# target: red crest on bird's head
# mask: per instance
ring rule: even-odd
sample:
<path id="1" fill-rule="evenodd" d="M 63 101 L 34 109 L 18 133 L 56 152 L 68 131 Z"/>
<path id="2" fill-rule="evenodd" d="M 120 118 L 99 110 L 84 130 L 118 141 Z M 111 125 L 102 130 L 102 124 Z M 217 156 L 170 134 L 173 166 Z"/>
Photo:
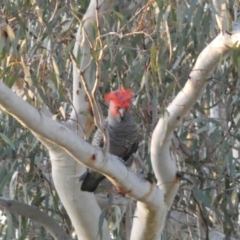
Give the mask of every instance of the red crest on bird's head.
<path id="1" fill-rule="evenodd" d="M 117 90 L 106 94 L 105 97 L 105 101 L 108 102 L 113 101 L 118 107 L 123 108 L 129 107 L 131 104 L 132 99 L 134 95 L 133 91 L 130 89 L 124 89 L 122 86 L 121 88 Z"/>

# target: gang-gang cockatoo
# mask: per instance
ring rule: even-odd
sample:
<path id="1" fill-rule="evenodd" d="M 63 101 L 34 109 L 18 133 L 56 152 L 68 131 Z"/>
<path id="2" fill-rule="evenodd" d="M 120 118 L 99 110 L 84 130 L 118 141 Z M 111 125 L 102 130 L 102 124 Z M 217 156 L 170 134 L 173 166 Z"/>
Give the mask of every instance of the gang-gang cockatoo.
<path id="1" fill-rule="evenodd" d="M 109 136 L 109 151 L 110 153 L 119 157 L 125 161 L 137 150 L 138 146 L 138 128 L 136 123 L 130 110 L 130 106 L 132 102 L 133 94 L 133 90 L 121 88 L 105 95 L 105 101 L 109 103 L 108 115 L 104 123 L 104 127 L 108 130 Z M 105 177 L 99 173 L 92 171 L 88 169 L 86 173 L 79 179 L 83 181 L 81 187 L 82 191 L 94 192 L 100 183 Z M 98 129 L 94 135 L 92 141 L 92 145 L 95 146 L 103 147 L 103 137 L 101 131 Z"/>

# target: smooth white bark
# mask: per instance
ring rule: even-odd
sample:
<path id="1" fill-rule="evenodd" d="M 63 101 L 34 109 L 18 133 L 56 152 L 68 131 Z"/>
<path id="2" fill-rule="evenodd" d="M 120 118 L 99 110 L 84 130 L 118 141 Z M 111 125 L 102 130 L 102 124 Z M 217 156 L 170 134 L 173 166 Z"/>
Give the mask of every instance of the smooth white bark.
<path id="1" fill-rule="evenodd" d="M 177 190 L 178 182 L 173 182 L 176 180 L 175 163 L 171 161 L 169 153 L 169 148 L 163 148 L 163 146 L 167 146 L 170 142 L 161 141 L 160 137 L 164 131 L 164 136 L 170 139 L 172 131 L 180 124 L 181 120 L 201 94 L 206 84 L 206 80 L 221 57 L 229 51 L 240 38 L 239 31 L 231 35 L 219 36 L 203 50 L 198 59 L 186 85 L 176 98 L 168 108 L 169 116 L 164 120 L 160 120 L 153 134 L 152 147 L 152 157 L 154 169 L 158 180 L 159 186 L 165 190 L 165 199 L 170 199 L 164 205 L 163 196 L 159 190 L 153 185 L 148 182 L 138 178 L 135 174 L 131 172 L 114 156 L 109 156 L 107 161 L 104 156 L 101 149 L 96 149 L 79 137 L 68 128 L 39 113 L 40 112 L 20 99 L 2 83 L 0 83 L 0 99 L 1 107 L 16 118 L 34 132 L 42 137 L 64 149 L 76 160 L 93 169 L 105 174 L 114 184 L 119 186 L 130 196 L 139 201 L 136 213 L 138 217 L 134 219 L 132 234 L 132 238 L 137 237 L 140 239 L 146 239 L 148 229 L 151 229 L 152 236 L 155 229 L 155 237 L 150 239 L 158 239 L 159 231 L 163 226 L 163 222 L 164 216 L 170 206 Z M 169 179 L 169 173 L 173 175 L 170 180 L 171 184 L 165 179 Z M 170 168 L 161 168 L 162 162 Z M 165 123 L 165 128 L 161 129 L 161 124 Z M 164 153 L 167 158 L 162 158 Z M 170 160 L 170 164 L 165 162 Z M 151 226 L 154 222 L 155 226 Z"/>
<path id="2" fill-rule="evenodd" d="M 87 142 L 86 142 L 75 133 L 68 128 L 44 115 L 43 115 L 33 107 L 19 98 L 0 81 L 0 107 L 10 114 L 35 134 L 40 136 L 39 138 L 43 139 L 50 142 L 48 148 L 52 146 L 51 153 L 54 152 L 55 144 L 62 148 L 77 161 L 92 169 L 102 173 L 108 177 L 111 182 L 122 189 L 127 194 L 133 198 L 142 202 L 156 211 L 161 211 L 161 207 L 164 205 L 163 200 L 163 196 L 157 187 L 144 179 L 138 177 L 123 165 L 116 156 L 108 155 L 108 159 L 105 158 L 102 149 L 96 149 Z M 58 146 L 55 155 L 57 161 L 61 160 L 62 151 L 57 157 Z M 70 180 L 72 176 L 74 180 L 74 175 L 67 175 L 67 173 L 61 176 Z M 93 232 L 94 223 L 90 226 Z M 88 194 L 89 196 L 94 195 L 89 193 L 80 193 L 83 194 Z M 65 161 L 61 163 L 66 168 Z M 70 187 L 70 181 L 65 188 Z M 77 193 L 79 188 L 77 189 L 72 189 Z M 94 213 L 93 211 L 87 213 L 90 215 Z M 81 198 L 78 202 L 84 203 Z M 55 169 L 54 173 L 60 170 L 59 169 Z M 71 196 L 66 196 L 66 198 L 71 198 Z M 85 214 L 84 217 L 88 217 Z M 77 216 L 80 218 L 83 216 Z M 76 197 L 74 200 L 77 201 Z"/>
<path id="3" fill-rule="evenodd" d="M 52 165 L 52 175 L 54 182 L 55 187 L 64 206 L 71 220 L 76 232 L 79 239 L 101 239 L 99 235 L 99 219 L 101 214 L 101 210 L 93 194 L 85 192 L 80 191 L 79 172 L 81 173 L 82 165 L 77 162 L 65 151 L 58 146 L 47 141 L 42 139 L 42 141 L 49 151 Z M 104 221 L 101 227 L 102 235 L 103 239 L 110 239 L 109 230 L 106 221 Z M 36 136 L 40 139 L 42 137 Z"/>
<path id="4" fill-rule="evenodd" d="M 80 186 L 79 177 L 87 169 L 82 165 L 80 164 L 62 148 L 52 142 L 50 142 L 38 135 L 36 135 L 41 141 L 48 148 L 51 159 L 53 180 L 57 191 L 63 204 L 67 211 L 75 229 L 79 239 L 110 239 L 110 233 L 106 221 L 103 221 L 102 227 L 99 224 L 101 210 L 93 194 L 80 191 Z M 73 101 L 72 112 L 69 120 L 64 124 L 71 129 L 78 135 L 86 139 L 88 138 L 94 126 L 93 116 L 91 114 L 91 107 L 86 97 L 86 93 L 80 78 L 78 69 L 83 72 L 89 88 L 91 90 L 94 84 L 95 74 L 95 63 L 92 59 L 91 51 L 91 47 L 94 46 L 93 27 L 96 23 L 96 13 L 99 19 L 105 15 L 104 12 L 111 10 L 112 5 L 112 1 L 104 0 L 98 1 L 92 0 L 85 14 L 82 22 L 78 29 L 76 36 L 76 40 L 73 53 L 77 60 L 81 55 L 81 59 L 79 67 L 73 62 Z M 70 137 L 69 135 L 66 140 Z"/>
<path id="5" fill-rule="evenodd" d="M 56 188 L 65 207 L 76 229 L 79 239 L 96 239 L 98 235 L 98 222 L 100 214 L 100 210 L 97 205 L 93 194 L 87 193 L 83 193 L 79 190 L 78 177 L 79 172 L 83 169 L 81 165 L 75 163 L 78 162 L 86 166 L 107 176 L 111 182 L 122 189 L 127 194 L 138 201 L 132 231 L 131 239 L 148 240 L 159 239 L 163 228 L 166 215 L 177 192 L 179 184 L 179 177 L 176 176 L 177 170 L 175 163 L 171 158 L 169 149 L 170 147 L 173 130 L 180 125 L 183 118 L 192 107 L 201 95 L 206 85 L 208 79 L 217 63 L 240 39 L 240 33 L 236 31 L 231 35 L 220 35 L 207 46 L 199 56 L 186 84 L 182 91 L 180 92 L 168 108 L 163 118 L 160 119 L 154 131 L 152 138 L 151 155 L 153 167 L 158 181 L 159 188 L 147 181 L 138 177 L 123 165 L 116 156 L 109 155 L 105 157 L 101 149 L 96 149 L 79 137 L 79 132 L 76 133 L 64 125 L 54 121 L 40 112 L 18 97 L 0 81 L 0 107 L 10 114 L 30 130 L 48 147 L 51 157 L 53 165 L 53 175 Z M 85 99 L 84 90 L 79 95 L 77 83 L 74 88 L 75 90 L 75 98 L 74 103 L 77 107 L 76 114 L 71 116 L 76 119 L 81 118 L 82 124 L 85 128 L 88 122 L 81 113 L 81 106 L 89 106 L 79 103 Z M 105 223 L 103 231 L 103 239 L 111 239 Z M 89 52 L 87 54 L 86 60 L 90 58 Z M 97 1 L 91 1 L 90 6 L 93 4 Z M 96 10 L 92 7 L 92 14 Z M 77 74 L 74 78 L 79 80 Z M 71 125 L 70 121 L 66 125 Z"/>
<path id="6" fill-rule="evenodd" d="M 164 115 L 159 121 L 152 135 L 151 150 L 151 159 L 153 168 L 158 181 L 158 186 L 164 191 L 166 204 L 170 207 L 178 189 L 179 182 L 176 176 L 177 170 L 175 161 L 171 157 L 170 152 L 171 140 L 174 129 L 178 127 L 181 123 L 183 118 L 189 111 L 200 97 L 205 88 L 207 81 L 214 69 L 216 65 L 231 49 L 235 44 L 239 46 L 240 40 L 240 32 L 238 28 L 231 34 L 221 34 L 214 39 L 201 53 L 198 58 L 193 69 L 189 75 L 189 78 L 184 87 L 178 94 L 171 104 L 168 106 Z"/>

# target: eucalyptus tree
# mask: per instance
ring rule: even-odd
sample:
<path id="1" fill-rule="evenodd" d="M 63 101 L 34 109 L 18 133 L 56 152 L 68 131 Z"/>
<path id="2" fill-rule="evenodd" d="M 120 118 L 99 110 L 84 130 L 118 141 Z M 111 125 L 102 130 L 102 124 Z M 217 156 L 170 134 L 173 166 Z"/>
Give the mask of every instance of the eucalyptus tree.
<path id="1" fill-rule="evenodd" d="M 239 19 L 239 3 L 235 1 L 170 1 L 130 1 L 92 0 L 79 3 L 72 1 L 61 2 L 57 1 L 6 1 L 1 6 L 2 17 L 0 28 L 1 68 L 0 72 L 1 142 L 0 203 L 1 209 L 1 237 L 24 239 L 39 236 L 45 239 L 161 239 L 177 238 L 210 239 L 239 238 L 238 227 L 238 195 L 239 143 L 238 139 L 239 65 L 238 56 L 240 36 Z M 131 167 L 125 165 L 116 156 L 109 154 L 109 138 L 102 124 L 107 107 L 103 99 L 104 94 L 122 86 L 133 89 L 135 96 L 132 108 L 139 126 L 140 138 L 138 151 L 133 157 Z M 108 178 L 95 193 L 81 192 L 79 178 L 86 172 L 86 167 L 98 172 Z M 90 144 L 95 125 L 105 135 L 103 148 L 95 148 Z"/>

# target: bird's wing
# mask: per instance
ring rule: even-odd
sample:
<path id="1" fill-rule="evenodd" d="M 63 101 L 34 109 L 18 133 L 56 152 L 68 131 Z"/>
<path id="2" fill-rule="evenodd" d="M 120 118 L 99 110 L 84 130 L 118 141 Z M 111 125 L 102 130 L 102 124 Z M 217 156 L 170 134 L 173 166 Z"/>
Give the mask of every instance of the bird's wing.
<path id="1" fill-rule="evenodd" d="M 97 129 L 97 130 L 94 134 L 92 141 L 92 145 L 94 146 L 103 147 L 104 141 L 103 142 L 103 137 L 102 133 L 100 129 Z M 107 120 L 105 120 L 104 125 L 105 129 L 106 128 L 108 123 Z"/>
<path id="2" fill-rule="evenodd" d="M 138 143 L 138 139 L 135 143 L 134 141 L 134 144 L 128 149 L 129 150 L 125 152 L 121 158 L 125 161 L 127 161 L 129 159 L 131 155 L 137 151 L 139 142 Z"/>

